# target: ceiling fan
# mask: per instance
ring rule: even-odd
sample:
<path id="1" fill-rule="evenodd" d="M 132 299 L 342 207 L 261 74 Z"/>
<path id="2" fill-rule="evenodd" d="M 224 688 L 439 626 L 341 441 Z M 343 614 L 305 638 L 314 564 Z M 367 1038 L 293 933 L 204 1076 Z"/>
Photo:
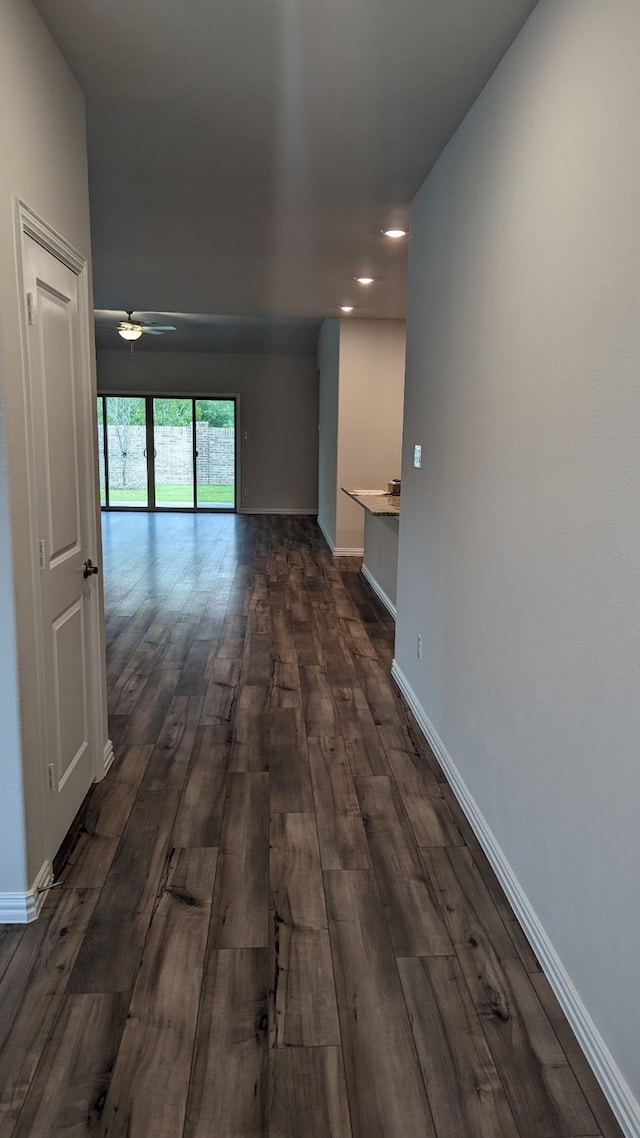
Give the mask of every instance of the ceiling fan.
<path id="1" fill-rule="evenodd" d="M 167 332 L 176 331 L 175 327 L 168 325 L 162 325 L 152 322 L 148 323 L 134 320 L 132 311 L 126 311 L 127 319 L 119 322 L 116 329 L 121 337 L 128 341 L 134 341 L 140 338 L 143 333 L 155 335 L 162 335 Z"/>

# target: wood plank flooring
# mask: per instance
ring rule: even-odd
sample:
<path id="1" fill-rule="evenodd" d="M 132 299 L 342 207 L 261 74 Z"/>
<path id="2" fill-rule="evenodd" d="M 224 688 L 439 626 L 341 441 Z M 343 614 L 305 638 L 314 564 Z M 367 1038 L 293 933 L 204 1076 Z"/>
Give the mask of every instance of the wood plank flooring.
<path id="1" fill-rule="evenodd" d="M 360 575 L 358 560 L 332 558 L 314 522 L 307 518 L 118 514 L 103 517 L 110 728 L 117 758 L 106 780 L 92 789 L 57 859 L 65 887 L 50 894 L 40 920 L 28 927 L 0 926 L 0 1138 L 5 1138 L 371 1138 L 621 1138 L 621 1132 L 440 769 L 390 680 L 394 627 Z"/>

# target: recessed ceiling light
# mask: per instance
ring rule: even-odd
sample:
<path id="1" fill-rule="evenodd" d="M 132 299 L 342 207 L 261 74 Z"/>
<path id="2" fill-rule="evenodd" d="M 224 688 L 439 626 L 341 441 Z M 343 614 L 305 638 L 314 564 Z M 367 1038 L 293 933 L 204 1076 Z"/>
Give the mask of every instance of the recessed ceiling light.
<path id="1" fill-rule="evenodd" d="M 382 233 L 386 236 L 393 239 L 398 239 L 407 236 L 408 232 L 407 230 L 399 228 L 390 228 L 381 230 Z"/>
<path id="2" fill-rule="evenodd" d="M 347 305 L 340 305 L 339 307 L 341 311 L 345 313 L 349 313 L 353 311 L 354 307 L 355 306 Z"/>
<path id="3" fill-rule="evenodd" d="M 363 285 L 369 285 L 375 282 L 375 278 L 372 277 L 363 276 L 353 278 L 359 283 Z"/>

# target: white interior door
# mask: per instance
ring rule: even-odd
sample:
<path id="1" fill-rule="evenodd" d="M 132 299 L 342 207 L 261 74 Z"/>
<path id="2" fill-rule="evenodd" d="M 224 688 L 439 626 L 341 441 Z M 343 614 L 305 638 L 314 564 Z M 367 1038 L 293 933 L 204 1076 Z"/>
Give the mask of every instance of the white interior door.
<path id="1" fill-rule="evenodd" d="M 44 728 L 42 735 L 47 767 L 51 856 L 57 851 L 96 773 L 95 685 L 99 682 L 94 637 L 97 606 L 95 575 L 85 576 L 86 562 L 96 554 L 89 544 L 94 529 L 89 516 L 94 476 L 86 440 L 93 437 L 89 415 L 88 380 L 82 347 L 79 275 L 26 234 L 23 239 L 23 273 L 27 293 L 29 381 L 32 422 L 34 487 L 38 537 L 40 611 Z"/>

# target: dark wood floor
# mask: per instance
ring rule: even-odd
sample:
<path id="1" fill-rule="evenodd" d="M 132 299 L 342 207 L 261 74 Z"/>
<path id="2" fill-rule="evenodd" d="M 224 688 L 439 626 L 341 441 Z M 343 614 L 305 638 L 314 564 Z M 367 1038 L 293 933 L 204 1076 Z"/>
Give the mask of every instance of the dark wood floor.
<path id="1" fill-rule="evenodd" d="M 111 729 L 118 759 L 107 779 L 93 789 L 59 860 L 65 888 L 51 893 L 39 921 L 25 928 L 0 926 L 0 1137 L 176 1138 L 619 1138 L 620 1132 L 557 1006 L 551 991 L 434 759 L 389 679 L 394 629 L 351 560 L 333 560 L 311 520 L 262 517 L 112 514 L 103 520 Z"/>

